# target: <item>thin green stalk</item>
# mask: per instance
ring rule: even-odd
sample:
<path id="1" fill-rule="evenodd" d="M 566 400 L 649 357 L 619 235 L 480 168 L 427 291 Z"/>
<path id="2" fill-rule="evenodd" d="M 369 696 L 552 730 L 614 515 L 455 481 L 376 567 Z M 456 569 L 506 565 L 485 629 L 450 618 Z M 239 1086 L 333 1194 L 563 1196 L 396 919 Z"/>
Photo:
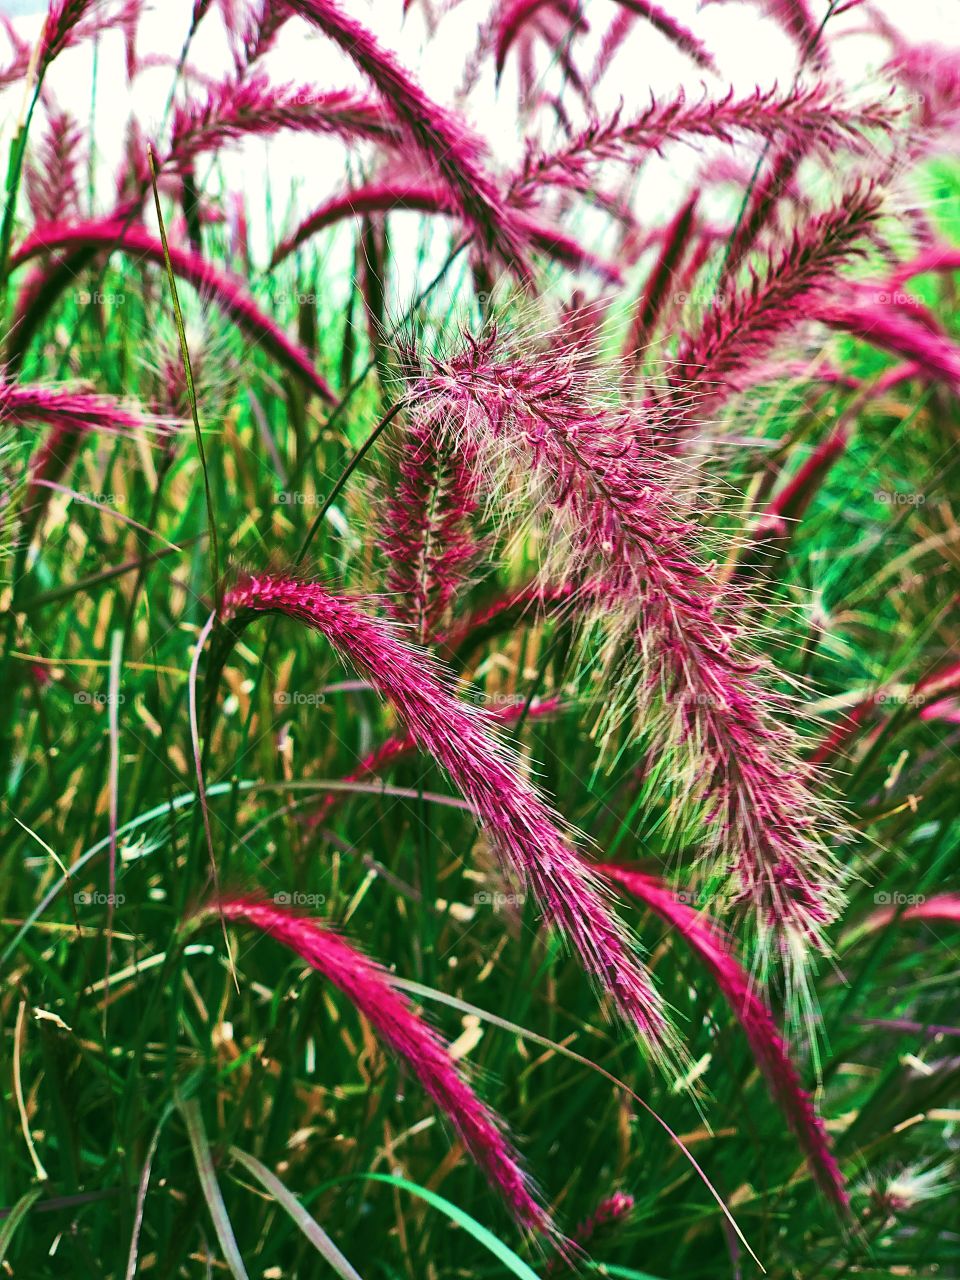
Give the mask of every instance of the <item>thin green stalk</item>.
<path id="1" fill-rule="evenodd" d="M 219 615 L 222 593 L 219 548 L 207 463 L 199 419 L 196 394 L 189 352 L 175 278 L 172 266 L 157 184 L 157 173 L 152 146 L 148 145 L 148 159 L 155 205 L 168 280 L 171 293 L 180 348 L 195 434 L 195 438 L 203 476 L 210 544 L 211 566 L 216 611 Z"/>

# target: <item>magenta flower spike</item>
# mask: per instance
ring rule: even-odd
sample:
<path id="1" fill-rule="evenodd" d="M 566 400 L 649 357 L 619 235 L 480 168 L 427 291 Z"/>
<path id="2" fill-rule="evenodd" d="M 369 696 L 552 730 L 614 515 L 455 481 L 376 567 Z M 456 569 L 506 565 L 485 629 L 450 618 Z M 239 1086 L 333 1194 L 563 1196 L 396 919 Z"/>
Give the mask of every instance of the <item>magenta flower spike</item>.
<path id="1" fill-rule="evenodd" d="M 667 1059 L 677 1050 L 657 993 L 635 951 L 632 938 L 611 909 L 588 866 L 560 828 L 559 820 L 525 778 L 513 753 L 495 735 L 490 716 L 455 696 L 443 671 L 432 656 L 402 639 L 395 627 L 362 611 L 355 601 L 332 594 L 319 584 L 291 578 L 259 575 L 245 577 L 224 596 L 222 621 L 246 623 L 259 613 L 280 613 L 299 620 L 321 633 L 337 653 L 393 704 L 419 749 L 435 759 L 474 808 L 508 872 L 531 890 L 547 922 L 567 938 L 587 971 L 658 1060 Z"/>
<path id="2" fill-rule="evenodd" d="M 545 566 L 546 581 L 575 584 L 580 605 L 589 605 L 616 645 L 633 643 L 639 667 L 612 704 L 610 721 L 622 720 L 627 700 L 637 701 L 643 731 L 673 753 L 688 802 L 697 802 L 704 821 L 700 857 L 715 873 L 731 878 L 737 900 L 752 907 L 761 943 L 775 941 L 790 976 L 801 982 L 810 947 L 820 948 L 824 926 L 834 919 L 842 902 L 843 872 L 825 834 L 843 828 L 810 790 L 797 743 L 786 722 L 787 704 L 771 689 L 764 669 L 745 647 L 745 627 L 737 620 L 744 603 L 736 591 L 721 590 L 698 559 L 699 535 L 664 473 L 663 451 L 643 419 L 598 400 L 580 364 L 561 353 L 519 354 L 494 331 L 447 360 L 438 360 L 411 388 L 411 403 L 475 453 L 495 492 L 523 473 L 532 504 L 551 528 L 544 544 L 554 548 L 554 559 Z"/>
<path id="3" fill-rule="evenodd" d="M 482 246 L 505 261 L 523 277 L 525 273 L 525 237 L 494 183 L 479 164 L 480 144 L 461 121 L 431 100 L 389 51 L 385 50 L 368 29 L 345 14 L 334 0 L 288 0 L 289 7 L 313 24 L 342 49 L 379 92 L 413 146 L 437 173 Z"/>
<path id="4" fill-rule="evenodd" d="M 278 325 L 259 308 L 238 279 L 222 271 L 197 252 L 170 244 L 169 249 L 173 272 L 201 292 L 213 298 L 229 317 L 260 346 L 290 372 L 304 380 L 318 396 L 330 403 L 336 403 L 336 395 L 317 371 L 309 354 L 285 335 Z M 74 224 L 48 226 L 29 237 L 12 255 L 10 267 L 15 268 L 46 252 L 89 248 L 132 253 L 163 268 L 165 261 L 162 243 L 141 226 L 120 220 L 101 220 Z"/>
<path id="5" fill-rule="evenodd" d="M 628 867 L 605 863 L 597 869 L 619 884 L 679 932 L 711 974 L 744 1031 L 757 1064 L 805 1154 L 810 1173 L 822 1191 L 842 1213 L 848 1210 L 848 1198 L 842 1173 L 831 1150 L 829 1136 L 809 1094 L 802 1087 L 786 1047 L 770 1011 L 749 974 L 741 967 L 717 925 L 708 917 L 682 901 L 661 881 Z"/>
<path id="6" fill-rule="evenodd" d="M 559 1234 L 546 1209 L 542 1206 L 506 1135 L 501 1119 L 481 1101 L 457 1069 L 446 1044 L 391 982 L 390 973 L 323 924 L 284 907 L 255 898 L 225 898 L 208 905 L 206 912 L 253 927 L 288 948 L 340 990 L 370 1024 L 385 1046 L 408 1067 L 430 1098 L 449 1120 L 470 1154 L 522 1227 L 554 1238 Z"/>

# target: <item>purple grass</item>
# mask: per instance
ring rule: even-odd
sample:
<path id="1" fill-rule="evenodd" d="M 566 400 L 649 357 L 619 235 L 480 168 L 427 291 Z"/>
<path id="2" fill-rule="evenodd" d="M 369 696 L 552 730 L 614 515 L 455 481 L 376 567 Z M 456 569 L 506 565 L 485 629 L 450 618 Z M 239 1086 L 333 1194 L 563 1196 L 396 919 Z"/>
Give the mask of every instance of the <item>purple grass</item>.
<path id="1" fill-rule="evenodd" d="M 312 212 L 274 251 L 269 265 L 273 269 L 315 235 L 345 219 L 370 214 L 402 210 L 449 215 L 459 212 L 446 189 L 436 184 L 400 181 L 396 182 L 378 182 L 334 195 Z M 537 248 L 569 267 L 594 271 L 610 282 L 619 282 L 621 278 L 618 266 L 596 257 L 560 229 L 546 226 L 524 213 L 517 213 L 514 224 L 515 230 Z"/>
<path id="2" fill-rule="evenodd" d="M 897 906 L 885 907 L 873 913 L 866 922 L 866 926 L 870 931 L 886 927 L 892 923 L 916 921 L 934 923 L 960 924 L 960 895 L 945 893 L 930 897 L 903 907 Z"/>
<path id="3" fill-rule="evenodd" d="M 523 250 L 524 237 L 496 186 L 478 164 L 479 143 L 468 133 L 464 124 L 428 98 L 414 80 L 380 44 L 369 30 L 346 15 L 333 0 L 287 0 L 291 8 L 316 26 L 345 52 L 363 74 L 372 82 L 418 152 L 437 171 L 464 218 L 486 250 L 502 258 L 514 269 L 525 275 Z"/>
<path id="4" fill-rule="evenodd" d="M 79 124 L 66 111 L 55 111 L 50 116 L 36 157 L 25 165 L 25 187 L 34 224 L 38 226 L 77 216 L 80 208 L 80 196 L 82 149 L 82 134 Z"/>
<path id="5" fill-rule="evenodd" d="M 239 280 L 221 271 L 196 252 L 170 245 L 172 272 L 212 299 L 260 346 L 289 371 L 302 379 L 324 400 L 333 404 L 337 397 L 315 368 L 310 356 L 284 334 L 277 324 L 258 307 Z M 165 262 L 162 243 L 143 227 L 109 219 L 75 224 L 49 226 L 30 236 L 11 257 L 11 267 L 15 268 L 44 253 L 67 250 L 92 249 L 130 253 L 163 267 Z"/>
<path id="6" fill-rule="evenodd" d="M 126 434 L 160 425 L 159 420 L 153 422 L 142 415 L 105 396 L 44 385 L 8 382 L 0 375 L 0 421 L 8 421 L 19 425 L 35 422 L 74 427 L 82 431 L 95 430 Z"/>
<path id="7" fill-rule="evenodd" d="M 550 154 L 530 149 L 523 168 L 511 191 L 536 190 L 546 184 L 582 191 L 591 184 L 596 166 L 604 161 L 633 161 L 648 152 L 660 152 L 670 142 L 711 138 L 731 145 L 742 135 L 758 136 L 766 141 L 802 145 L 827 153 L 840 148 L 859 150 L 869 145 L 867 137 L 871 132 L 887 133 L 900 113 L 888 102 L 857 105 L 844 100 L 823 83 L 782 93 L 775 88 L 738 98 L 731 91 L 721 99 L 704 98 L 692 103 L 682 92 L 667 102 L 652 101 L 648 109 L 626 122 L 619 112 L 590 124 L 565 146 Z"/>
<path id="8" fill-rule="evenodd" d="M 822 835 L 834 821 L 808 789 L 797 746 L 785 722 L 786 707 L 769 689 L 759 662 L 743 651 L 744 629 L 738 618 L 744 604 L 734 591 L 723 594 L 696 558 L 697 530 L 677 514 L 683 503 L 665 482 L 658 452 L 644 447 L 645 429 L 629 412 L 610 409 L 595 398 L 577 363 L 560 355 L 517 355 L 494 331 L 480 342 L 468 337 L 465 351 L 435 365 L 411 389 L 412 402 L 477 455 L 517 508 L 519 476 L 537 510 L 554 526 L 544 538 L 560 562 L 546 567 L 548 580 L 575 583 L 611 634 L 611 644 L 635 642 L 639 671 L 629 690 L 641 701 L 643 730 L 680 753 L 689 800 L 700 801 L 705 818 L 702 856 L 717 875 L 732 876 L 739 901 L 752 905 L 761 942 L 775 937 L 790 977 L 801 980 L 808 946 L 821 946 L 824 926 L 836 916 L 841 900 L 842 871 Z M 609 715 L 615 723 L 623 708 L 614 706 Z"/>
<path id="9" fill-rule="evenodd" d="M 446 1043 L 392 984 L 389 972 L 321 923 L 269 902 L 252 898 L 229 898 L 214 902 L 205 910 L 250 925 L 287 947 L 339 989 L 369 1023 L 385 1046 L 408 1067 L 430 1098 L 448 1118 L 470 1154 L 522 1227 L 550 1236 L 557 1236 L 557 1229 L 539 1201 L 506 1136 L 500 1118 L 480 1100 L 457 1069 Z"/>
<path id="10" fill-rule="evenodd" d="M 657 259 L 652 268 L 636 306 L 634 318 L 623 354 L 626 362 L 632 366 L 641 358 L 644 350 L 654 334 L 668 291 L 677 274 L 680 263 L 687 249 L 694 227 L 694 215 L 698 198 L 695 193 L 683 203 L 664 233 Z"/>
<path id="11" fill-rule="evenodd" d="M 829 212 L 816 216 L 796 231 L 789 246 L 770 258 L 762 275 L 754 271 L 747 286 L 725 296 L 721 304 L 708 309 L 698 332 L 681 336 L 676 360 L 671 366 L 669 379 L 675 402 L 685 406 L 686 413 L 710 414 L 725 400 L 744 369 L 762 360 L 806 318 L 814 301 L 836 288 L 836 271 L 862 250 L 862 240 L 880 216 L 882 200 L 879 190 L 869 183 L 851 188 Z"/>
<path id="12" fill-rule="evenodd" d="M 930 378 L 944 382 L 955 391 L 960 391 L 960 347 L 944 335 L 934 330 L 910 313 L 885 304 L 871 301 L 846 303 L 832 301 L 818 313 L 825 323 L 890 353 L 903 357 Z"/>
<path id="13" fill-rule="evenodd" d="M 800 519 L 815 496 L 825 476 L 846 450 L 850 439 L 850 431 L 844 426 L 840 426 L 826 436 L 767 506 L 753 528 L 752 539 L 759 543 L 788 537 L 794 523 Z"/>
<path id="14" fill-rule="evenodd" d="M 359 139 L 389 140 L 397 138 L 397 131 L 391 120 L 378 105 L 353 90 L 318 91 L 291 85 L 274 85 L 262 74 L 243 81 L 230 80 L 213 88 L 204 102 L 191 102 L 179 107 L 174 118 L 167 164 L 183 165 L 206 151 L 219 150 L 227 143 L 252 135 L 272 135 L 283 130 L 315 134 L 331 134 L 344 140 Z"/>
<path id="15" fill-rule="evenodd" d="M 387 581 L 392 615 L 410 624 L 420 644 L 432 638 L 480 550 L 473 532 L 473 521 L 478 505 L 478 475 L 462 451 L 445 448 L 429 423 L 413 422 L 403 438 L 396 485 L 384 511 L 387 531 L 380 544 L 389 566 Z"/>
<path id="16" fill-rule="evenodd" d="M 822 1191 L 844 1215 L 848 1210 L 848 1198 L 843 1177 L 831 1150 L 829 1136 L 809 1094 L 802 1087 L 783 1040 L 770 1011 L 749 976 L 732 953 L 724 935 L 713 921 L 676 897 L 671 890 L 655 878 L 628 867 L 606 864 L 598 869 L 626 889 L 680 933 L 709 970 L 744 1031 L 756 1061 L 804 1153 L 811 1175 Z"/>
<path id="17" fill-rule="evenodd" d="M 333 595 L 317 583 L 261 575 L 244 579 L 224 597 L 224 621 L 248 622 L 259 613 L 281 613 L 315 628 L 349 664 L 391 702 L 420 748 L 440 764 L 479 815 L 506 868 L 532 890 L 547 922 L 565 934 L 586 968 L 658 1060 L 674 1052 L 674 1042 L 655 989 L 635 953 L 632 940 L 608 906 L 585 862 L 558 827 L 558 819 L 524 778 L 513 753 L 494 735 L 490 716 L 454 696 L 446 676 L 429 654 L 402 640 L 391 626 L 364 613 L 354 601 Z"/>
<path id="18" fill-rule="evenodd" d="M 566 0 L 508 0 L 495 15 L 494 42 L 494 51 L 497 79 L 501 76 L 510 50 L 527 24 L 532 22 L 545 10 L 555 10 L 564 21 L 566 27 L 562 38 L 567 41 L 575 30 L 586 30 L 586 24 L 579 10 L 579 6 Z"/>

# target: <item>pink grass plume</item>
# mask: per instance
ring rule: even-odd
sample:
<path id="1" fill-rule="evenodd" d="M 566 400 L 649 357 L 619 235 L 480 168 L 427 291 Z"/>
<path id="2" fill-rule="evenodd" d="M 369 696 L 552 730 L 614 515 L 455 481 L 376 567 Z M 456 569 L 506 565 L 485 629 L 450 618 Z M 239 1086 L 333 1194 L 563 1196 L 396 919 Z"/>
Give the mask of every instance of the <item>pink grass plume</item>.
<path id="1" fill-rule="evenodd" d="M 271 136 L 282 131 L 336 136 L 345 141 L 358 140 L 395 141 L 399 135 L 392 119 L 381 106 L 353 90 L 318 91 L 301 86 L 272 84 L 262 72 L 240 81 L 230 80 L 214 86 L 205 99 L 180 105 L 174 116 L 168 153 L 163 165 L 180 167 L 204 152 L 218 151 L 226 144 L 251 136 Z"/>
<path id="2" fill-rule="evenodd" d="M 393 985 L 389 973 L 324 924 L 263 899 L 225 897 L 207 906 L 204 912 L 253 927 L 291 950 L 336 987 L 366 1019 L 387 1048 L 406 1065 L 435 1104 L 449 1120 L 469 1152 L 522 1227 L 554 1238 L 559 1235 L 546 1209 L 539 1202 L 498 1117 L 480 1099 L 458 1071 L 445 1042 Z"/>
<path id="3" fill-rule="evenodd" d="M 698 198 L 695 194 L 685 200 L 665 230 L 657 258 L 650 272 L 636 306 L 632 325 L 623 354 L 629 365 L 633 366 L 641 359 L 645 348 L 653 336 L 669 290 L 676 277 L 694 229 L 694 216 Z"/>
<path id="4" fill-rule="evenodd" d="M 863 240 L 881 214 L 882 194 L 869 182 L 851 187 L 831 210 L 815 216 L 796 231 L 787 247 L 770 257 L 762 273 L 753 270 L 748 285 L 724 295 L 721 304 L 707 309 L 698 331 L 681 336 L 677 356 L 669 375 L 675 403 L 686 414 L 711 415 L 729 396 L 743 370 L 761 361 L 802 322 L 812 305 L 837 289 L 837 272 L 847 261 L 861 253 Z"/>
<path id="5" fill-rule="evenodd" d="M 344 51 L 377 90 L 417 151 L 437 172 L 484 249 L 503 259 L 521 275 L 525 276 L 524 237 L 497 187 L 479 163 L 480 145 L 461 121 L 430 99 L 390 52 L 384 49 L 368 29 L 345 14 L 335 0 L 288 0 L 289 7 L 313 24 Z"/>
<path id="6" fill-rule="evenodd" d="M 554 550 L 545 578 L 574 585 L 586 616 L 607 632 L 610 648 L 632 647 L 637 660 L 609 701 L 601 731 L 634 712 L 641 730 L 672 756 L 675 781 L 704 824 L 699 856 L 717 875 L 732 878 L 735 901 L 752 911 L 761 944 L 775 942 L 789 978 L 800 986 L 811 950 L 823 947 L 823 931 L 842 905 L 844 871 L 830 843 L 844 829 L 829 805 L 811 790 L 788 719 L 789 708 L 749 645 L 747 603 L 737 591 L 723 590 L 700 559 L 700 536 L 664 470 L 665 454 L 643 420 L 598 398 L 579 363 L 562 352 L 525 352 L 493 330 L 479 340 L 466 336 L 464 350 L 440 360 L 410 389 L 412 403 L 477 453 L 494 489 L 510 494 L 509 512 L 529 520 L 523 489 L 546 526 L 542 543 Z"/>
<path id="7" fill-rule="evenodd" d="M 814 1181 L 840 1212 L 848 1212 L 848 1198 L 843 1176 L 832 1153 L 828 1134 L 809 1094 L 802 1087 L 786 1047 L 770 1011 L 751 978 L 733 954 L 718 926 L 695 908 L 678 900 L 673 891 L 654 877 L 625 866 L 605 864 L 598 868 L 677 930 L 708 969 L 744 1031 L 757 1064 L 800 1145 Z"/>
<path id="8" fill-rule="evenodd" d="M 260 346 L 290 372 L 301 378 L 316 394 L 329 403 L 336 403 L 336 395 L 316 369 L 309 354 L 285 335 L 278 325 L 258 307 L 239 279 L 222 271 L 197 252 L 170 244 L 169 248 L 173 273 L 185 280 L 201 293 L 214 299 L 224 312 Z M 140 225 L 110 219 L 46 227 L 27 238 L 11 257 L 11 269 L 43 254 L 55 251 L 86 249 L 112 251 L 119 250 L 163 267 L 165 260 L 161 241 Z"/>
<path id="9" fill-rule="evenodd" d="M 658 1060 L 676 1053 L 674 1038 L 656 992 L 635 951 L 633 940 L 610 908 L 587 865 L 558 825 L 558 819 L 523 775 L 516 757 L 495 734 L 489 715 L 456 697 L 444 672 L 429 654 L 402 639 L 395 627 L 364 612 L 354 600 L 335 595 L 317 583 L 270 575 L 246 576 L 224 596 L 222 623 L 244 625 L 259 614 L 278 613 L 297 619 L 321 633 L 339 655 L 391 702 L 420 749 L 439 763 L 477 813 L 508 872 L 530 888 L 548 923 L 567 937 L 583 965 Z"/>
<path id="10" fill-rule="evenodd" d="M 435 183 L 384 179 L 330 196 L 300 223 L 274 250 L 269 267 L 273 269 L 318 233 L 346 219 L 372 214 L 403 210 L 442 215 L 457 215 L 458 209 L 446 188 Z M 529 214 L 517 212 L 516 227 L 530 244 L 571 268 L 593 271 L 610 283 L 619 283 L 622 277 L 618 266 L 597 257 L 560 229 L 543 224 Z"/>
<path id="11" fill-rule="evenodd" d="M 849 303 L 831 299 L 820 310 L 820 318 L 832 328 L 848 333 L 858 339 L 909 361 L 929 379 L 944 382 L 956 394 L 960 394 L 960 347 L 947 336 L 936 331 L 916 315 L 879 301 L 859 300 Z"/>
<path id="12" fill-rule="evenodd" d="M 410 623 L 421 644 L 432 638 L 480 550 L 473 526 L 479 504 L 478 477 L 468 453 L 445 446 L 427 421 L 412 422 L 402 438 L 396 483 L 385 509 L 385 532 L 380 545 L 388 564 L 387 584 L 393 616 Z"/>

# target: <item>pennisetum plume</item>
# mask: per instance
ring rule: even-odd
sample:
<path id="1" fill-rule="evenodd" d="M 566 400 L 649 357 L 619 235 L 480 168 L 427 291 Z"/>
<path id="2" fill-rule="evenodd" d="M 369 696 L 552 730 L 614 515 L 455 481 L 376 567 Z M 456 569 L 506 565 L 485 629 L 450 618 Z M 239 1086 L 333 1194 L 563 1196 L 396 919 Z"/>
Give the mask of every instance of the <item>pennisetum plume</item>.
<path id="1" fill-rule="evenodd" d="M 301 86 L 274 84 L 262 73 L 243 80 L 230 80 L 213 87 L 204 100 L 189 102 L 179 107 L 174 117 L 166 165 L 182 166 L 205 152 L 219 150 L 227 143 L 249 136 L 271 135 L 284 131 L 313 134 L 329 134 L 347 141 L 358 139 L 384 141 L 397 140 L 397 130 L 390 117 L 379 105 L 353 90 L 319 91 Z"/>
<path id="2" fill-rule="evenodd" d="M 796 1071 L 770 1011 L 748 973 L 743 969 L 716 924 L 701 912 L 681 900 L 662 882 L 633 868 L 606 863 L 598 868 L 678 931 L 713 976 L 724 997 L 743 1028 L 756 1061 L 805 1154 L 810 1173 L 823 1192 L 844 1213 L 849 1205 L 844 1180 L 830 1147 L 829 1136 L 809 1094 L 801 1087 Z"/>
<path id="3" fill-rule="evenodd" d="M 277 246 L 272 256 L 270 267 L 275 267 L 316 234 L 346 218 L 398 210 L 413 210 L 421 212 L 454 215 L 458 210 L 446 187 L 437 184 L 404 180 L 382 180 L 363 185 L 329 197 Z M 527 213 L 517 212 L 515 221 L 530 245 L 572 268 L 591 270 L 610 282 L 620 282 L 621 276 L 618 266 L 597 257 L 560 229 L 543 224 Z"/>
<path id="4" fill-rule="evenodd" d="M 479 162 L 480 145 L 461 121 L 431 100 L 368 29 L 345 14 L 335 0 L 288 0 L 289 7 L 313 24 L 342 49 L 377 89 L 418 154 L 437 172 L 482 246 L 525 275 L 525 238 L 494 182 L 484 171 Z"/>
<path id="5" fill-rule="evenodd" d="M 219 899 L 206 907 L 204 912 L 250 926 L 287 947 L 341 991 L 370 1024 L 387 1048 L 408 1067 L 431 1099 L 448 1118 L 471 1155 L 522 1227 L 556 1238 L 558 1232 L 545 1208 L 540 1204 L 497 1115 L 481 1101 L 457 1069 L 445 1042 L 392 984 L 388 972 L 324 924 L 271 902 L 249 897 Z"/>
<path id="6" fill-rule="evenodd" d="M 668 376 L 669 395 L 679 416 L 710 416 L 728 398 L 743 370 L 762 360 L 810 314 L 811 305 L 836 288 L 836 272 L 862 249 L 862 240 L 881 215 L 882 193 L 873 183 L 855 185 L 827 212 L 816 216 L 796 231 L 787 248 L 770 257 L 762 274 L 752 270 L 748 284 L 725 295 L 719 305 L 708 308 L 697 331 L 681 335 L 677 356 L 671 363 Z"/>
<path id="7" fill-rule="evenodd" d="M 169 245 L 169 253 L 173 272 L 204 294 L 213 298 L 228 316 L 279 363 L 307 383 L 318 396 L 333 404 L 337 397 L 316 369 L 308 353 L 286 336 L 277 324 L 261 310 L 238 279 L 224 272 L 194 250 Z M 123 220 L 97 220 L 89 222 L 57 224 L 43 228 L 26 239 L 11 257 L 11 268 L 18 267 L 43 254 L 54 251 L 97 250 L 110 252 L 116 250 L 135 254 L 162 267 L 165 261 L 162 242 L 143 227 Z"/>
<path id="8" fill-rule="evenodd" d="M 445 673 L 429 654 L 402 639 L 395 627 L 364 612 L 354 600 L 333 594 L 320 584 L 281 576 L 247 576 L 224 595 L 221 621 L 233 630 L 244 626 L 259 614 L 278 613 L 300 620 L 320 633 L 339 655 L 391 702 L 420 750 L 436 759 L 474 809 L 508 872 L 531 890 L 548 924 L 566 936 L 587 971 L 657 1058 L 664 1059 L 674 1052 L 675 1042 L 658 996 L 635 951 L 632 939 L 611 909 L 590 870 L 543 799 L 524 778 L 517 758 L 495 734 L 492 720 L 482 710 L 455 697 Z"/>
<path id="9" fill-rule="evenodd" d="M 478 508 L 478 478 L 467 454 L 444 445 L 427 420 L 412 423 L 402 438 L 395 491 L 386 504 L 386 530 L 380 544 L 388 564 L 387 583 L 391 613 L 400 620 L 410 623 L 420 644 L 431 639 L 468 571 L 479 553 L 472 520 Z"/>
<path id="10" fill-rule="evenodd" d="M 689 801 L 697 805 L 704 821 L 701 858 L 712 873 L 732 880 L 736 900 L 753 908 L 761 943 L 777 942 L 789 976 L 801 981 L 809 947 L 822 945 L 823 928 L 839 911 L 843 874 L 825 836 L 839 825 L 810 789 L 788 721 L 789 705 L 773 691 L 769 673 L 750 652 L 741 596 L 716 582 L 699 559 L 700 532 L 681 515 L 684 500 L 647 424 L 629 410 L 612 408 L 596 395 L 581 365 L 561 353 L 523 352 L 492 330 L 480 341 L 467 337 L 463 351 L 439 360 L 411 387 L 409 400 L 461 446 L 475 452 L 490 489 L 508 495 L 503 515 L 530 509 L 548 523 L 546 581 L 571 584 L 605 631 L 612 653 L 634 648 L 634 667 L 605 717 L 603 732 L 616 727 L 628 699 L 635 699 L 642 733 L 669 750 Z"/>

